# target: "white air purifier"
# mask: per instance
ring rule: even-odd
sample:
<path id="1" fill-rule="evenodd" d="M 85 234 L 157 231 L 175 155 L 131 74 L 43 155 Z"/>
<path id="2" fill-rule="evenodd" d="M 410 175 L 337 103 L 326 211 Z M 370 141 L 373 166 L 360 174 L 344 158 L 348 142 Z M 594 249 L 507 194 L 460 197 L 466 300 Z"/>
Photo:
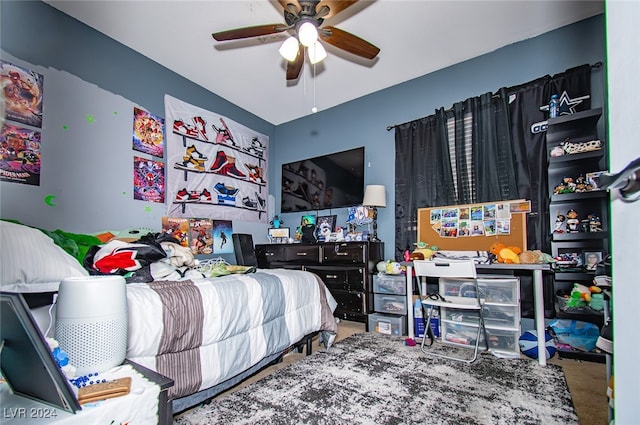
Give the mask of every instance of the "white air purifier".
<path id="1" fill-rule="evenodd" d="M 69 363 L 76 368 L 76 376 L 104 372 L 121 364 L 125 359 L 127 348 L 128 324 L 126 289 L 126 284 L 123 276 L 94 276 L 65 278 L 60 283 L 56 306 L 55 338 L 69 357 Z"/>

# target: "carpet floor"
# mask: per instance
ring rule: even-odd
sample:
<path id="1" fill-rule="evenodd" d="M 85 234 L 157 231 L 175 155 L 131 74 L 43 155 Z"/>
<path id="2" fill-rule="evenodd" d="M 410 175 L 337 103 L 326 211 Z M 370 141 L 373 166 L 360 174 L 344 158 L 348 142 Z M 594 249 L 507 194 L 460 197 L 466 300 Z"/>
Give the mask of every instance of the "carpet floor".
<path id="1" fill-rule="evenodd" d="M 501 359 L 483 352 L 477 361 L 470 365 L 426 356 L 418 347 L 405 347 L 403 338 L 395 338 L 374 333 L 359 333 L 338 342 L 328 350 L 321 350 L 229 395 L 212 401 L 175 418 L 174 423 L 195 425 L 216 424 L 409 424 L 579 424 L 562 369 L 556 365 L 541 367 L 535 362 L 522 359 Z M 448 347 L 437 345 L 432 350 L 452 350 Z"/>

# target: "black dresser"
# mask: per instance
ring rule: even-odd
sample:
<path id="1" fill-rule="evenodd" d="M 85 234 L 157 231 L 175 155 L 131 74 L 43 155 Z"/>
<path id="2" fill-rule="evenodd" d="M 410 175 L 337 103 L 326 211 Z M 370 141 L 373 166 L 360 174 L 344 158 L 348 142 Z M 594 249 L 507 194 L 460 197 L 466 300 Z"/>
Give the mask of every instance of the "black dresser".
<path id="1" fill-rule="evenodd" d="M 373 300 L 372 277 L 374 273 L 376 264 L 384 258 L 384 244 L 380 242 L 329 242 L 314 244 L 297 243 L 291 244 L 259 244 L 254 246 L 259 268 L 280 268 L 301 269 L 317 274 L 324 282 L 338 304 L 334 315 L 342 319 L 367 323 L 367 314 L 373 310 Z"/>

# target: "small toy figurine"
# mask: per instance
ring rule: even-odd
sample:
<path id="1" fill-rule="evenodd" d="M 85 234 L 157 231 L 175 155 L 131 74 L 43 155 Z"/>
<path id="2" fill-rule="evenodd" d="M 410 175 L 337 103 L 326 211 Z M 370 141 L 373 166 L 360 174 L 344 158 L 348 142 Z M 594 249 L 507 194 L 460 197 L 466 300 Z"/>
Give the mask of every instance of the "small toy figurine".
<path id="1" fill-rule="evenodd" d="M 589 231 L 592 232 L 599 232 L 603 230 L 601 226 L 601 222 L 599 217 L 598 215 L 594 213 L 590 213 L 588 216 L 589 220 Z"/>
<path id="2" fill-rule="evenodd" d="M 565 215 L 559 214 L 558 214 L 556 219 L 554 228 L 553 232 L 556 233 L 564 233 L 563 225 L 566 220 L 566 219 Z"/>
<path id="3" fill-rule="evenodd" d="M 567 219 L 566 224 L 566 229 L 568 233 L 575 233 L 579 232 L 579 226 L 580 222 L 578 218 L 578 213 L 574 209 L 570 209 L 567 213 L 566 215 Z"/>
<path id="4" fill-rule="evenodd" d="M 580 174 L 577 178 L 575 182 L 575 192 L 585 192 L 588 190 L 587 185 L 587 181 L 584 175 Z"/>
<path id="5" fill-rule="evenodd" d="M 568 176 L 563 177 L 563 182 L 564 184 L 566 189 L 564 193 L 571 193 L 575 192 L 576 186 L 576 184 L 573 178 Z"/>

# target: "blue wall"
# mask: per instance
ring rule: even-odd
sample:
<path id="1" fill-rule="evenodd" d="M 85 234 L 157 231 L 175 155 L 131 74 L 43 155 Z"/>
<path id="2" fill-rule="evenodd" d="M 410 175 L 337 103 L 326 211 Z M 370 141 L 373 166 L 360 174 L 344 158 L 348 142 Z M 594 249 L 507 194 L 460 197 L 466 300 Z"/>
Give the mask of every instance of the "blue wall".
<path id="1" fill-rule="evenodd" d="M 151 212 L 144 208 L 150 204 L 123 197 L 120 185 L 131 191 L 131 105 L 138 105 L 155 114 L 164 115 L 163 97 L 166 93 L 185 101 L 226 116 L 270 137 L 269 191 L 275 197 L 276 213 L 280 204 L 281 164 L 359 146 L 366 146 L 366 184 L 385 184 L 387 191 L 387 208 L 379 210 L 379 236 L 386 243 L 385 256 L 391 259 L 394 245 L 394 132 L 386 130 L 387 125 L 394 125 L 430 115 L 438 107 L 448 108 L 455 102 L 506 86 L 517 85 L 547 74 L 554 74 L 582 64 L 605 61 L 604 16 L 600 15 L 513 45 L 312 115 L 275 127 L 49 6 L 40 2 L 4 2 L 0 4 L 2 58 L 45 74 L 45 124 L 52 126 L 62 120 L 61 111 L 84 117 L 93 106 L 105 104 L 96 114 L 103 114 L 99 133 L 80 120 L 73 138 L 56 128 L 46 127 L 43 132 L 43 180 L 41 186 L 33 187 L 12 183 L 0 183 L 0 217 L 19 219 L 29 224 L 78 232 L 90 232 L 139 226 L 157 228 L 166 206 L 151 203 Z M 593 73 L 593 105 L 603 105 L 605 81 L 604 67 Z M 266 240 L 266 225 L 234 223 L 234 230 L 252 232 L 257 243 Z M 82 163 L 83 159 L 75 156 L 80 146 L 100 153 L 99 159 L 77 169 L 70 164 Z M 43 203 L 44 196 L 57 191 L 66 194 L 68 203 L 52 208 Z M 53 80 L 69 85 L 66 92 L 48 87 L 46 78 L 51 74 Z M 283 214 L 285 225 L 294 228 L 300 221 L 300 214 Z M 338 225 L 345 225 L 346 209 L 330 211 L 338 216 Z M 70 94 L 92 96 L 82 102 L 72 102 Z M 112 193 L 95 193 L 96 186 L 108 188 L 116 185 Z M 121 119 L 113 119 L 114 107 L 121 111 Z M 25 25 L 37 30 L 24 31 Z"/>
<path id="2" fill-rule="evenodd" d="M 395 146 L 394 131 L 386 131 L 387 126 L 406 122 L 433 114 L 436 109 L 442 107 L 448 108 L 458 101 L 488 92 L 494 92 L 501 87 L 518 85 L 548 74 L 553 75 L 572 67 L 588 63 L 604 62 L 605 52 L 604 19 L 602 14 L 528 40 L 510 45 L 490 53 L 363 97 L 333 108 L 278 126 L 275 133 L 275 164 L 271 164 L 271 181 L 280 185 L 279 164 L 324 153 L 365 145 L 366 157 L 365 184 L 385 184 L 387 196 L 387 208 L 379 209 L 378 232 L 380 239 L 385 242 L 385 256 L 393 259 L 395 238 L 394 180 L 395 176 Z M 604 67 L 593 69 L 592 88 L 593 106 L 603 105 L 605 81 Z M 283 214 L 284 221 L 299 224 L 299 217 L 293 214 Z M 338 212 L 338 224 L 346 222 L 346 210 Z M 278 206 L 281 195 L 274 193 Z"/>

